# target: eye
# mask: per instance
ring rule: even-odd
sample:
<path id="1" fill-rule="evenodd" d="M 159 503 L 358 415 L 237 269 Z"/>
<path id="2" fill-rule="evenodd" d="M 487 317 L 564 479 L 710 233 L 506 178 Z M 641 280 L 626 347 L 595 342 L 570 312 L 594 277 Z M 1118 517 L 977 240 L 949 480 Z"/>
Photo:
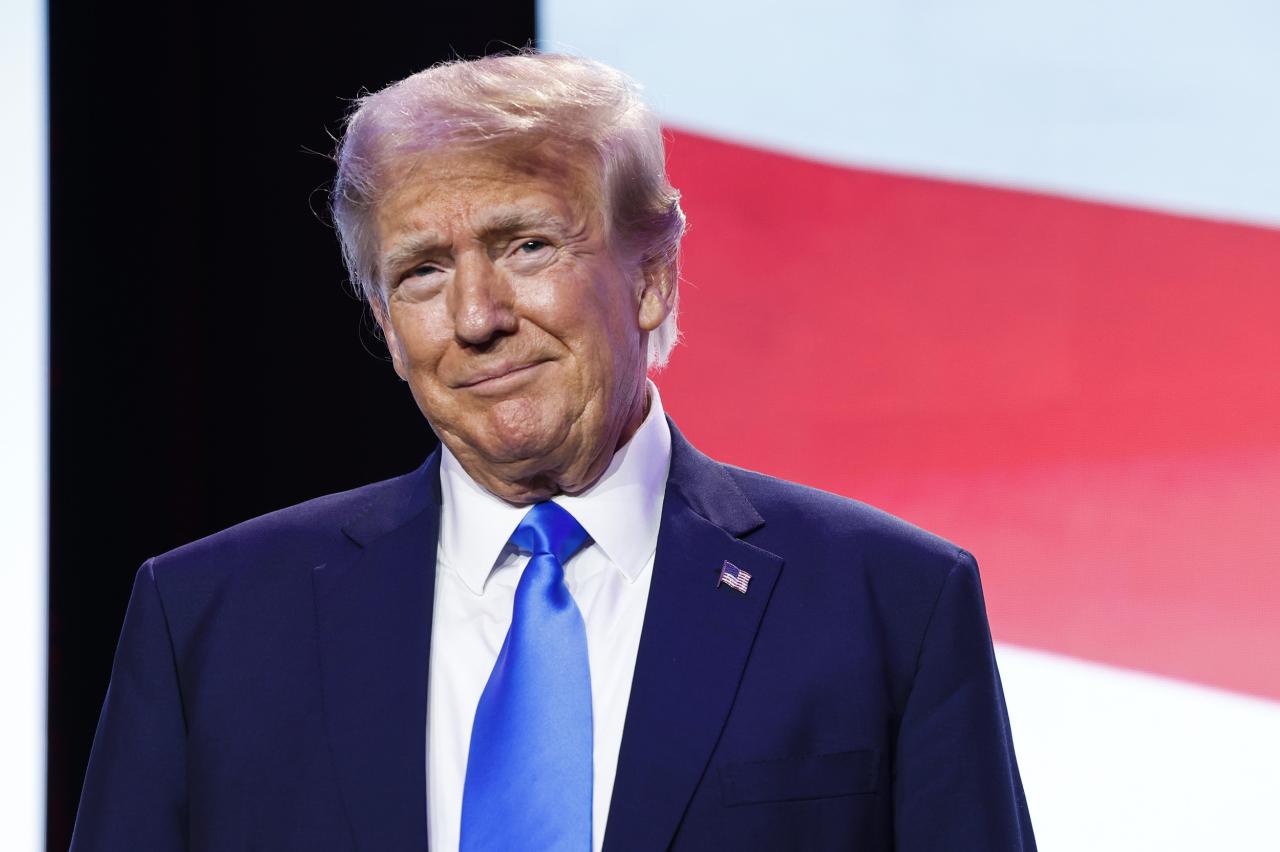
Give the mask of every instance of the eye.
<path id="1" fill-rule="evenodd" d="M 519 253 L 530 254 L 538 252 L 544 248 L 548 247 L 548 243 L 539 239 L 530 239 L 522 242 L 517 249 Z"/>
<path id="2" fill-rule="evenodd" d="M 405 277 L 423 278 L 440 271 L 437 267 L 429 265 L 423 265 L 412 269 L 407 273 Z"/>

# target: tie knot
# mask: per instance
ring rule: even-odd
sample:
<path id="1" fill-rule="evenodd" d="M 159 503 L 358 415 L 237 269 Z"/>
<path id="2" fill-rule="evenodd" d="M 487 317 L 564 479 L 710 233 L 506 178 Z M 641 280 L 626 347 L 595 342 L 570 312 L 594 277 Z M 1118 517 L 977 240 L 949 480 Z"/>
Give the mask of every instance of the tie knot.
<path id="1" fill-rule="evenodd" d="M 586 543 L 588 537 L 586 531 L 569 512 L 554 502 L 547 501 L 533 506 L 526 514 L 510 538 L 511 543 L 533 554 L 548 554 L 554 556 L 562 564 Z"/>

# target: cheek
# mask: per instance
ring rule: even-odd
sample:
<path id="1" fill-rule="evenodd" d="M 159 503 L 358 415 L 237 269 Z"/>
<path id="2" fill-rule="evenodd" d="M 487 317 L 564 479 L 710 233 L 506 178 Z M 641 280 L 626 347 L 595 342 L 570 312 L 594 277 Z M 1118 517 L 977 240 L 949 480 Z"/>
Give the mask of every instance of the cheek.
<path id="1" fill-rule="evenodd" d="M 571 275 L 547 275 L 516 282 L 514 288 L 517 300 L 517 312 L 534 320 L 541 326 L 549 330 L 565 326 L 567 322 L 572 320 L 575 310 L 582 311 L 582 300 L 588 291 Z"/>
<path id="2" fill-rule="evenodd" d="M 637 306 L 622 277 L 604 272 L 594 275 L 576 275 L 546 280 L 522 294 L 529 316 L 545 329 L 560 338 L 572 348 L 590 350 L 594 360 L 616 360 L 601 357 L 608 350 L 616 350 L 628 346 L 638 334 Z"/>
<path id="3" fill-rule="evenodd" d="M 451 338 L 446 327 L 444 310 L 431 305 L 416 305 L 399 307 L 393 305 L 392 318 L 402 360 L 406 368 L 412 371 L 435 365 Z"/>

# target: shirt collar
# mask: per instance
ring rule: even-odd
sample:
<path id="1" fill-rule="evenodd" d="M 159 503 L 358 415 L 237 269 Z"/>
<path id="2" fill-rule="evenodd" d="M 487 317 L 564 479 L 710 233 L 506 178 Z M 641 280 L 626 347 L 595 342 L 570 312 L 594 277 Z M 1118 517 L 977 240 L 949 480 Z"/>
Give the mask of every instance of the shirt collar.
<path id="1" fill-rule="evenodd" d="M 590 488 L 577 495 L 559 495 L 552 499 L 571 513 L 606 556 L 631 583 L 636 580 L 655 551 L 671 454 L 671 437 L 656 385 L 648 381 L 649 410 L 639 429 L 623 447 L 616 451 L 606 471 Z M 508 540 L 530 507 L 511 505 L 484 489 L 467 474 L 452 453 L 442 445 L 441 475 L 442 509 L 440 548 L 442 559 L 455 570 L 470 591 L 482 595 L 488 576 L 507 548 Z"/>

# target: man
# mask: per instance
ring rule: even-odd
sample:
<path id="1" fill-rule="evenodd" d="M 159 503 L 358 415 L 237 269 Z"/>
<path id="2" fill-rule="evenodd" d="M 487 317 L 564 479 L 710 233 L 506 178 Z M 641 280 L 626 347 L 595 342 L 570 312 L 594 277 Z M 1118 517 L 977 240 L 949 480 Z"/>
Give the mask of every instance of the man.
<path id="1" fill-rule="evenodd" d="M 525 54 L 436 66 L 362 100 L 340 146 L 333 208 L 350 269 L 370 300 L 393 361 L 443 445 L 417 472 L 262 517 L 151 560 L 139 571 L 88 773 L 73 848 L 77 850 L 603 850 L 1025 850 L 1034 848 L 973 558 L 960 549 L 861 504 L 713 462 L 693 449 L 666 417 L 647 370 L 662 365 L 675 341 L 677 253 L 684 217 L 666 176 L 659 128 L 622 74 L 579 58 Z"/>

